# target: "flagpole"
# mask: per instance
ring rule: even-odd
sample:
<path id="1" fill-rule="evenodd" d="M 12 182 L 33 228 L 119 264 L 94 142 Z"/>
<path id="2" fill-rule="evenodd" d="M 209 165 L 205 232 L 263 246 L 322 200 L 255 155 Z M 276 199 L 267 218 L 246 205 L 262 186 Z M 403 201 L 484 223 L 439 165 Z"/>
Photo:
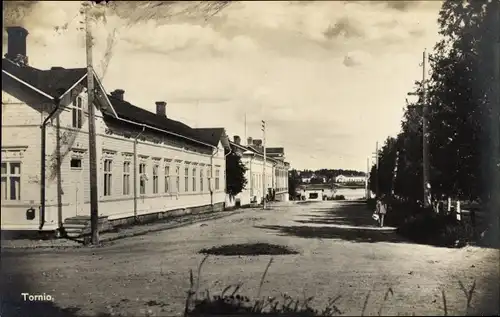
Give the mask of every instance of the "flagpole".
<path id="1" fill-rule="evenodd" d="M 264 120 L 262 120 L 263 143 L 263 157 L 264 155 L 263 162 L 263 180 L 262 184 L 263 188 L 263 209 L 266 209 L 266 189 L 267 185 L 266 170 L 266 125 Z"/>
<path id="2" fill-rule="evenodd" d="M 247 114 L 245 109 L 244 120 L 244 139 L 246 143 L 247 137 Z"/>

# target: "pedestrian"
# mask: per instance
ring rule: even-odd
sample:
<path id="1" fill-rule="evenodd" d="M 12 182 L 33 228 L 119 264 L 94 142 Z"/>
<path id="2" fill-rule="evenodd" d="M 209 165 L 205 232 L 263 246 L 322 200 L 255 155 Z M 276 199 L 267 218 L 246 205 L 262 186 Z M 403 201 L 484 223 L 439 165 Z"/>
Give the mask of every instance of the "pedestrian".
<path id="1" fill-rule="evenodd" d="M 380 227 L 383 227 L 384 225 L 384 219 L 387 212 L 387 202 L 384 194 L 377 200 L 377 212 L 379 217 L 379 223 Z"/>

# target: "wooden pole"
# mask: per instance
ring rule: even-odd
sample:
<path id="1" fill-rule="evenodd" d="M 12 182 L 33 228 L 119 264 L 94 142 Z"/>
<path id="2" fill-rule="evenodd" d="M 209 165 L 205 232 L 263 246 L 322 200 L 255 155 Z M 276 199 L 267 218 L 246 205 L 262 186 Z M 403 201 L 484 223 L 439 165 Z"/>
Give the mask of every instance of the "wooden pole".
<path id="1" fill-rule="evenodd" d="M 424 207 L 429 207 L 430 187 L 429 189 L 430 183 L 429 181 L 430 177 L 429 152 L 428 135 L 428 107 L 427 102 L 426 79 L 426 60 L 427 58 L 425 49 L 423 53 L 422 72 L 422 101 L 423 105 L 422 128 L 423 134 L 422 138 L 423 146 L 423 187 L 424 203 Z"/>
<path id="2" fill-rule="evenodd" d="M 378 140 L 376 143 L 376 150 L 375 154 L 376 166 L 375 180 L 376 196 L 378 199 L 379 195 L 379 151 Z"/>
<path id="3" fill-rule="evenodd" d="M 85 9 L 85 20 L 86 42 L 86 57 L 87 71 L 88 115 L 89 149 L 89 161 L 90 183 L 90 206 L 91 228 L 91 242 L 94 246 L 99 244 L 98 217 L 98 190 L 97 167 L 96 139 L 95 126 L 94 95 L 94 80 L 92 54 L 93 41 L 89 12 L 92 4 L 87 2 Z"/>

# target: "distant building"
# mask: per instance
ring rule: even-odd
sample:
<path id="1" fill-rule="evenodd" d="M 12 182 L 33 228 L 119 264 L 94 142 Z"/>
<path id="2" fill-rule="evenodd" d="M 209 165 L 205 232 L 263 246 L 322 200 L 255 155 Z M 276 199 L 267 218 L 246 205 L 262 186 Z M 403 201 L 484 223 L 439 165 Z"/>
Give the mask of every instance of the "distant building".
<path id="1" fill-rule="evenodd" d="M 366 177 L 364 176 L 350 176 L 340 175 L 335 178 L 335 183 L 362 183 L 366 182 Z"/>
<path id="2" fill-rule="evenodd" d="M 325 200 L 328 198 L 333 198 L 335 191 L 332 185 L 326 184 L 306 184 L 308 185 L 303 185 L 299 187 L 298 192 L 301 196 L 301 200 L 312 201 L 318 201 Z"/>
<path id="3" fill-rule="evenodd" d="M 247 139 L 247 145 L 242 145 L 240 136 L 234 136 L 234 141 L 230 142 L 232 151 L 239 154 L 243 163 L 247 169 L 245 176 L 247 180 L 247 184 L 244 190 L 235 197 L 235 201 L 226 201 L 226 205 L 232 206 L 237 200 L 240 205 L 247 205 L 252 202 L 256 202 L 260 203 L 265 195 L 274 192 L 276 201 L 288 201 L 288 172 L 290 167 L 289 163 L 285 161 L 284 148 L 266 148 L 266 177 L 263 177 L 263 170 L 264 160 L 262 140 L 250 138 Z"/>

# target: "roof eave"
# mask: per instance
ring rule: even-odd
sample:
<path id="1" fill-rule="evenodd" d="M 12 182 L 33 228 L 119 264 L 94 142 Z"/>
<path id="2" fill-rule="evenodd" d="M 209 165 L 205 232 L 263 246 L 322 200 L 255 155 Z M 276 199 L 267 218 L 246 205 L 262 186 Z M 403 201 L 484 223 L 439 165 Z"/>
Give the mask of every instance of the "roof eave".
<path id="1" fill-rule="evenodd" d="M 14 75 L 3 69 L 2 68 L 2 73 L 3 73 L 20 83 L 50 100 L 54 101 L 55 99 L 54 97 L 47 93 L 33 86 Z"/>

